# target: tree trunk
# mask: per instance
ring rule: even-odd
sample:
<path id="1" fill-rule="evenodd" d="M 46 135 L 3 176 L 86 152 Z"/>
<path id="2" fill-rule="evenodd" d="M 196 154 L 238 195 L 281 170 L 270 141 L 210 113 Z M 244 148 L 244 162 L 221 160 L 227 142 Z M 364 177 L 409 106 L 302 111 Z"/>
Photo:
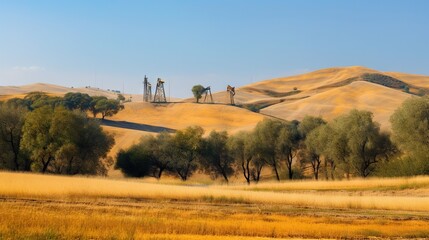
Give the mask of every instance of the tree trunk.
<path id="1" fill-rule="evenodd" d="M 11 129 L 10 134 L 10 141 L 13 153 L 14 153 L 14 157 L 13 160 L 15 165 L 15 169 L 13 170 L 18 171 L 19 169 L 19 164 L 18 157 L 19 151 L 20 150 L 16 151 L 14 143 L 13 133 Z"/>
<path id="2" fill-rule="evenodd" d="M 42 169 L 42 173 L 45 173 L 46 172 L 49 165 L 52 159 L 51 157 L 48 157 L 48 160 L 45 162 L 42 161 L 43 168 Z"/>

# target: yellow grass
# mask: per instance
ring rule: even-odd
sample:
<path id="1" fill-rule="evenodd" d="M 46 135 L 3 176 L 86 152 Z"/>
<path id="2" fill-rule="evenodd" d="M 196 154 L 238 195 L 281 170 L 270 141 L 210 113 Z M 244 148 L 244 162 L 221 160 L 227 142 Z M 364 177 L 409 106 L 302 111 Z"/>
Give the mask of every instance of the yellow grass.
<path id="1" fill-rule="evenodd" d="M 265 182 L 249 186 L 231 186 L 227 188 L 250 190 L 282 191 L 311 190 L 321 191 L 334 190 L 346 190 L 350 191 L 357 190 L 369 190 L 367 191 L 376 190 L 380 191 L 383 190 L 394 190 L 417 189 L 429 189 L 429 177 L 425 176 L 416 176 L 418 177 L 378 178 L 360 179 L 329 181 L 310 181 L 306 180 L 300 181 L 292 181 L 277 183 L 279 182 Z"/>
<path id="2" fill-rule="evenodd" d="M 182 129 L 190 126 L 197 125 L 203 127 L 206 131 L 217 130 L 219 131 L 224 130 L 231 132 L 235 132 L 244 129 L 252 129 L 259 121 L 263 120 L 264 116 L 244 109 L 226 105 L 212 104 L 179 103 L 161 104 L 139 103 L 127 103 L 124 110 L 109 119 L 123 121 L 127 121 L 155 126 L 159 126 L 176 129 Z"/>
<path id="3" fill-rule="evenodd" d="M 340 194 L 323 195 L 312 192 L 277 192 L 269 191 L 237 190 L 235 186 L 229 187 L 207 186 L 192 186 L 172 185 L 138 182 L 134 181 L 99 179 L 79 177 L 70 177 L 50 176 L 31 174 L 19 174 L 2 172 L 0 176 L 0 196 L 11 197 L 30 197 L 53 198 L 85 198 L 89 197 L 96 198 L 106 198 L 110 197 L 121 198 L 165 199 L 172 200 L 221 202 L 242 203 L 285 204 L 296 206 L 316 207 L 320 208 L 369 209 L 404 210 L 413 211 L 429 211 L 429 197 L 401 196 L 351 196 Z M 427 182 L 427 179 L 421 181 Z"/>
<path id="4" fill-rule="evenodd" d="M 410 237 L 418 236 L 423 237 L 428 236 L 428 222 L 423 220 L 403 220 L 381 217 L 360 218 L 354 214 L 337 217 L 327 214 L 316 216 L 302 216 L 286 215 L 274 212 L 269 207 L 258 212 L 239 205 L 221 205 L 213 206 L 179 203 L 144 203 L 108 201 L 86 202 L 63 202 L 17 201 L 15 202 L 5 202 L 0 205 L 0 212 L 3 216 L 0 220 L 0 233 L 7 237 L 23 236 L 23 238 L 35 238 L 54 239 L 58 238 L 73 239 L 206 239 L 257 239 L 256 237 L 284 238 L 293 237 L 317 238 L 360 237 L 374 236 L 391 237 L 403 236 Z"/>
<path id="5" fill-rule="evenodd" d="M 145 180 L 128 179 L 116 180 L 100 178 L 55 176 L 34 174 L 0 172 L 0 239 L 203 239 L 235 239 L 308 238 L 358 238 L 374 236 L 387 238 L 394 237 L 429 237 L 429 196 L 395 196 L 394 192 L 412 188 L 427 189 L 428 177 L 360 180 L 331 182 L 307 182 L 265 183 L 251 186 L 237 185 L 230 186 L 222 185 L 180 185 L 170 180 L 160 183 L 150 183 Z M 390 196 L 373 196 L 369 195 L 355 196 L 343 195 L 342 190 L 353 190 L 384 191 L 385 187 L 395 189 Z M 331 190 L 329 194 L 317 192 L 324 190 Z"/>
<path id="6" fill-rule="evenodd" d="M 365 110 L 373 112 L 374 116 L 374 120 L 380 123 L 384 129 L 390 129 L 390 124 L 389 119 L 392 113 L 401 105 L 403 101 L 412 96 L 406 93 L 376 84 L 362 81 L 358 81 L 342 87 L 333 88 L 318 94 L 313 95 L 307 98 L 294 101 L 286 101 L 269 107 L 262 110 L 263 113 L 290 120 L 300 120 L 307 115 L 312 115 L 321 116 L 328 120 L 330 120 L 355 108 L 361 110 Z"/>

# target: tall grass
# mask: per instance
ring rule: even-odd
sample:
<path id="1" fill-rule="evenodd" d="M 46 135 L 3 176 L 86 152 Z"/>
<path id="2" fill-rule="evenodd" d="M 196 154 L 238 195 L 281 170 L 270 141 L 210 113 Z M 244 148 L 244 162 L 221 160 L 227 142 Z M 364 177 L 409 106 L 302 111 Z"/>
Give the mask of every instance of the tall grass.
<path id="1" fill-rule="evenodd" d="M 429 211 L 429 197 L 401 196 L 351 196 L 333 193 L 323 195 L 312 191 L 300 193 L 286 192 L 260 191 L 263 189 L 292 189 L 294 183 L 301 187 L 299 189 L 343 189 L 361 187 L 368 183 L 369 186 L 380 187 L 378 182 L 383 182 L 384 186 L 400 186 L 406 182 L 426 183 L 429 178 L 393 179 L 363 181 L 337 182 L 286 183 L 274 184 L 273 183 L 247 187 L 241 186 L 191 186 L 171 185 L 120 180 L 113 180 L 97 178 L 55 176 L 21 173 L 14 173 L 0 172 L 0 196 L 5 197 L 28 198 L 58 198 L 62 199 L 79 198 L 114 198 L 159 199 L 191 201 L 198 201 L 242 203 L 285 204 L 295 206 L 300 206 L 320 208 L 382 209 L 391 210 Z"/>

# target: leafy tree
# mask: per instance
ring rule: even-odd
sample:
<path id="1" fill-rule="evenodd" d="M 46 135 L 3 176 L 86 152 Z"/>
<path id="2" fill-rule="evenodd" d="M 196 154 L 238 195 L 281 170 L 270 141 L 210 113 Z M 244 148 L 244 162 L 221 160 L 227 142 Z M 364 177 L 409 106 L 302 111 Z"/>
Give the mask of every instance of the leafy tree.
<path id="1" fill-rule="evenodd" d="M 310 163 L 313 171 L 314 179 L 318 180 L 319 178 L 319 171 L 321 166 L 322 160 L 323 149 L 325 142 L 320 142 L 322 135 L 320 131 L 321 128 L 317 128 L 312 131 L 308 133 L 306 138 L 304 141 L 304 147 L 300 155 L 301 158 L 304 163 Z"/>
<path id="2" fill-rule="evenodd" d="M 314 177 L 317 181 L 319 178 L 319 172 L 321 165 L 322 160 L 321 156 L 323 152 L 323 147 L 325 143 L 320 141 L 322 136 L 320 130 L 319 132 L 319 127 L 327 123 L 321 118 L 319 117 L 306 116 L 301 122 L 299 126 L 299 131 L 301 136 L 304 140 L 304 144 L 301 148 L 300 155 L 301 160 L 305 163 L 310 163 L 311 165 Z"/>
<path id="3" fill-rule="evenodd" d="M 429 133 L 429 97 L 422 97 L 420 98 L 414 97 L 408 99 L 395 111 L 390 120 L 392 125 L 393 139 L 400 149 L 407 154 L 409 159 L 418 163 L 414 164 L 419 166 L 423 169 L 415 169 L 415 173 L 420 173 L 429 174 L 429 158 L 428 154 L 429 150 L 429 143 L 428 139 Z"/>
<path id="4" fill-rule="evenodd" d="M 213 130 L 208 137 L 203 141 L 203 145 L 201 153 L 201 163 L 202 167 L 206 172 L 211 174 L 215 177 L 222 176 L 228 184 L 229 179 L 228 178 L 232 175 L 234 171 L 232 167 L 234 160 L 230 155 L 227 147 L 228 135 L 226 131 L 218 132 Z"/>
<path id="5" fill-rule="evenodd" d="M 192 92 L 195 98 L 197 103 L 199 103 L 200 98 L 201 99 L 204 89 L 205 88 L 201 85 L 196 85 L 192 87 Z"/>
<path id="6" fill-rule="evenodd" d="M 173 146 L 175 153 L 176 158 L 172 165 L 172 171 L 178 174 L 181 179 L 185 182 L 193 173 L 197 167 L 197 162 L 202 145 L 202 137 L 205 131 L 200 127 L 196 126 L 192 126 L 185 129 L 177 131 L 173 139 Z"/>
<path id="7" fill-rule="evenodd" d="M 47 106 L 36 109 L 29 113 L 26 119 L 25 123 L 23 127 L 23 136 L 21 145 L 22 149 L 28 151 L 33 162 L 32 169 L 43 173 L 46 172 L 52 160 L 54 160 L 58 145 L 55 141 L 55 137 L 50 132 L 53 116 L 53 109 Z"/>
<path id="8" fill-rule="evenodd" d="M 102 119 L 103 119 L 107 116 L 112 116 L 116 114 L 125 107 L 119 103 L 121 102 L 111 99 L 102 99 L 98 101 L 97 101 L 95 105 L 95 107 L 96 111 L 102 114 Z"/>
<path id="9" fill-rule="evenodd" d="M 78 110 L 82 111 L 86 111 L 89 109 L 91 101 L 94 100 L 88 94 L 76 92 L 68 92 L 70 93 L 66 93 L 63 99 L 63 104 L 67 109 L 72 110 L 78 109 Z"/>
<path id="10" fill-rule="evenodd" d="M 7 105 L 12 107 L 19 108 L 19 107 L 24 108 L 28 110 L 32 110 L 31 106 L 32 102 L 31 101 L 27 99 L 17 98 L 10 98 L 6 103 Z"/>
<path id="11" fill-rule="evenodd" d="M 275 145 L 276 152 L 278 152 L 278 156 L 285 159 L 286 163 L 286 166 L 288 170 L 288 178 L 292 180 L 294 172 L 293 169 L 293 161 L 297 155 L 300 145 L 299 145 L 301 138 L 299 130 L 298 131 L 299 122 L 295 121 L 285 123 L 281 129 L 280 129 L 278 138 Z"/>
<path id="12" fill-rule="evenodd" d="M 151 162 L 152 166 L 152 176 L 158 179 L 160 179 L 163 173 L 167 170 L 171 170 L 171 166 L 173 161 L 175 157 L 175 151 L 174 146 L 173 137 L 170 133 L 166 132 L 162 132 L 155 137 L 151 136 L 142 139 L 141 143 L 142 147 L 146 146 L 150 152 L 152 156 Z"/>
<path id="13" fill-rule="evenodd" d="M 257 143 L 254 137 L 252 132 L 246 132 L 242 131 L 234 135 L 229 138 L 227 144 L 228 150 L 233 158 L 235 159 L 236 163 L 241 170 L 244 177 L 247 183 L 250 184 L 251 180 L 258 182 L 260 178 L 261 171 L 265 163 L 255 151 Z"/>
<path id="14" fill-rule="evenodd" d="M 131 177 L 142 177 L 147 176 L 151 173 L 152 167 L 151 159 L 152 157 L 150 153 L 144 148 L 139 145 L 134 145 L 127 150 L 120 150 L 117 155 L 116 159 L 115 169 L 120 169 L 122 173 L 126 176 Z"/>
<path id="15" fill-rule="evenodd" d="M 314 168 L 313 164 L 314 165 L 320 164 L 318 162 L 323 155 L 323 157 L 325 179 L 328 180 L 330 176 L 333 181 L 335 179 L 335 175 L 336 163 L 333 158 L 332 149 L 338 150 L 335 147 L 335 135 L 333 130 L 329 124 L 323 124 L 318 127 L 312 131 L 308 134 L 304 144 L 310 148 L 310 153 L 315 155 L 308 161 L 312 161 L 312 167 Z M 317 169 L 314 169 L 312 173 L 316 173 Z"/>
<path id="16" fill-rule="evenodd" d="M 100 109 L 96 108 L 97 102 L 99 102 L 101 100 L 108 100 L 107 97 L 103 96 L 95 96 L 91 98 L 93 99 L 92 100 L 89 105 L 89 109 L 92 114 L 95 119 L 100 112 Z"/>
<path id="17" fill-rule="evenodd" d="M 257 124 L 254 130 L 254 134 L 255 140 L 258 144 L 255 145 L 255 153 L 261 158 L 265 160 L 268 165 L 272 168 L 275 174 L 278 181 L 280 181 L 279 171 L 280 163 L 280 156 L 276 148 L 279 142 L 279 136 L 281 131 L 284 127 L 284 123 L 282 121 L 269 119 L 265 119 Z"/>
<path id="18" fill-rule="evenodd" d="M 331 146 L 331 152 L 343 165 L 348 178 L 352 170 L 353 171 L 362 177 L 367 177 L 374 171 L 376 164 L 382 160 L 388 159 L 394 152 L 391 152 L 393 148 L 388 135 L 380 132 L 379 124 L 373 121 L 373 117 L 371 112 L 364 111 L 352 110 L 351 112 L 345 115 L 341 116 L 334 120 L 333 124 L 334 134 L 333 144 Z"/>
<path id="19" fill-rule="evenodd" d="M 22 137 L 22 130 L 27 112 L 26 108 L 12 104 L 0 103 L 0 167 L 16 171 L 21 170 L 28 170 L 28 165 L 29 165 L 27 157 L 20 149 Z"/>
<path id="20" fill-rule="evenodd" d="M 326 122 L 323 118 L 319 117 L 309 116 L 305 116 L 302 120 L 299 125 L 299 129 L 298 129 L 303 139 L 305 139 L 307 135 L 315 129 L 322 125 L 326 124 Z"/>
<path id="21" fill-rule="evenodd" d="M 28 114 L 23 129 L 22 149 L 28 151 L 33 162 L 32 166 L 33 170 L 43 172 L 49 172 L 63 174 L 105 174 L 110 163 L 106 158 L 108 152 L 112 147 L 114 142 L 113 137 L 103 132 L 97 121 L 87 118 L 84 113 L 70 111 L 60 106 L 54 110 L 47 106 L 38 109 Z"/>
<path id="22" fill-rule="evenodd" d="M 24 98 L 24 100 L 29 102 L 30 104 L 30 110 L 32 110 L 46 106 L 51 106 L 49 107 L 54 108 L 61 105 L 63 100 L 61 97 L 52 97 L 43 92 L 29 92 Z"/>

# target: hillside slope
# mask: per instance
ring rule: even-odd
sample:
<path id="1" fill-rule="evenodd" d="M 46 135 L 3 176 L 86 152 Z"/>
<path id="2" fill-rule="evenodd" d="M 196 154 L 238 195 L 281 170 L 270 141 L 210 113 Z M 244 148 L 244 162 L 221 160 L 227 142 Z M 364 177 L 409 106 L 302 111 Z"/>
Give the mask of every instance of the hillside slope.
<path id="1" fill-rule="evenodd" d="M 116 121 L 125 121 L 159 127 L 174 129 L 182 129 L 188 126 L 197 125 L 203 127 L 206 131 L 217 130 L 223 130 L 231 132 L 235 132 L 240 130 L 249 129 L 256 125 L 260 121 L 265 117 L 263 115 L 249 111 L 245 109 L 227 105 L 215 104 L 176 103 L 161 104 L 141 103 L 125 103 L 125 109 L 109 119 Z"/>
<path id="2" fill-rule="evenodd" d="M 299 120 L 308 115 L 312 115 L 321 116 L 328 120 L 332 119 L 353 109 L 365 110 L 373 112 L 375 120 L 379 122 L 385 130 L 390 128 L 389 118 L 391 114 L 401 105 L 404 100 L 412 96 L 412 95 L 383 86 L 376 84 L 363 81 L 357 81 L 348 85 L 328 90 L 324 92 L 304 99 L 293 101 L 287 101 L 277 104 L 271 106 L 261 110 L 262 113 L 279 117 L 285 119 L 291 120 L 295 119 Z"/>

